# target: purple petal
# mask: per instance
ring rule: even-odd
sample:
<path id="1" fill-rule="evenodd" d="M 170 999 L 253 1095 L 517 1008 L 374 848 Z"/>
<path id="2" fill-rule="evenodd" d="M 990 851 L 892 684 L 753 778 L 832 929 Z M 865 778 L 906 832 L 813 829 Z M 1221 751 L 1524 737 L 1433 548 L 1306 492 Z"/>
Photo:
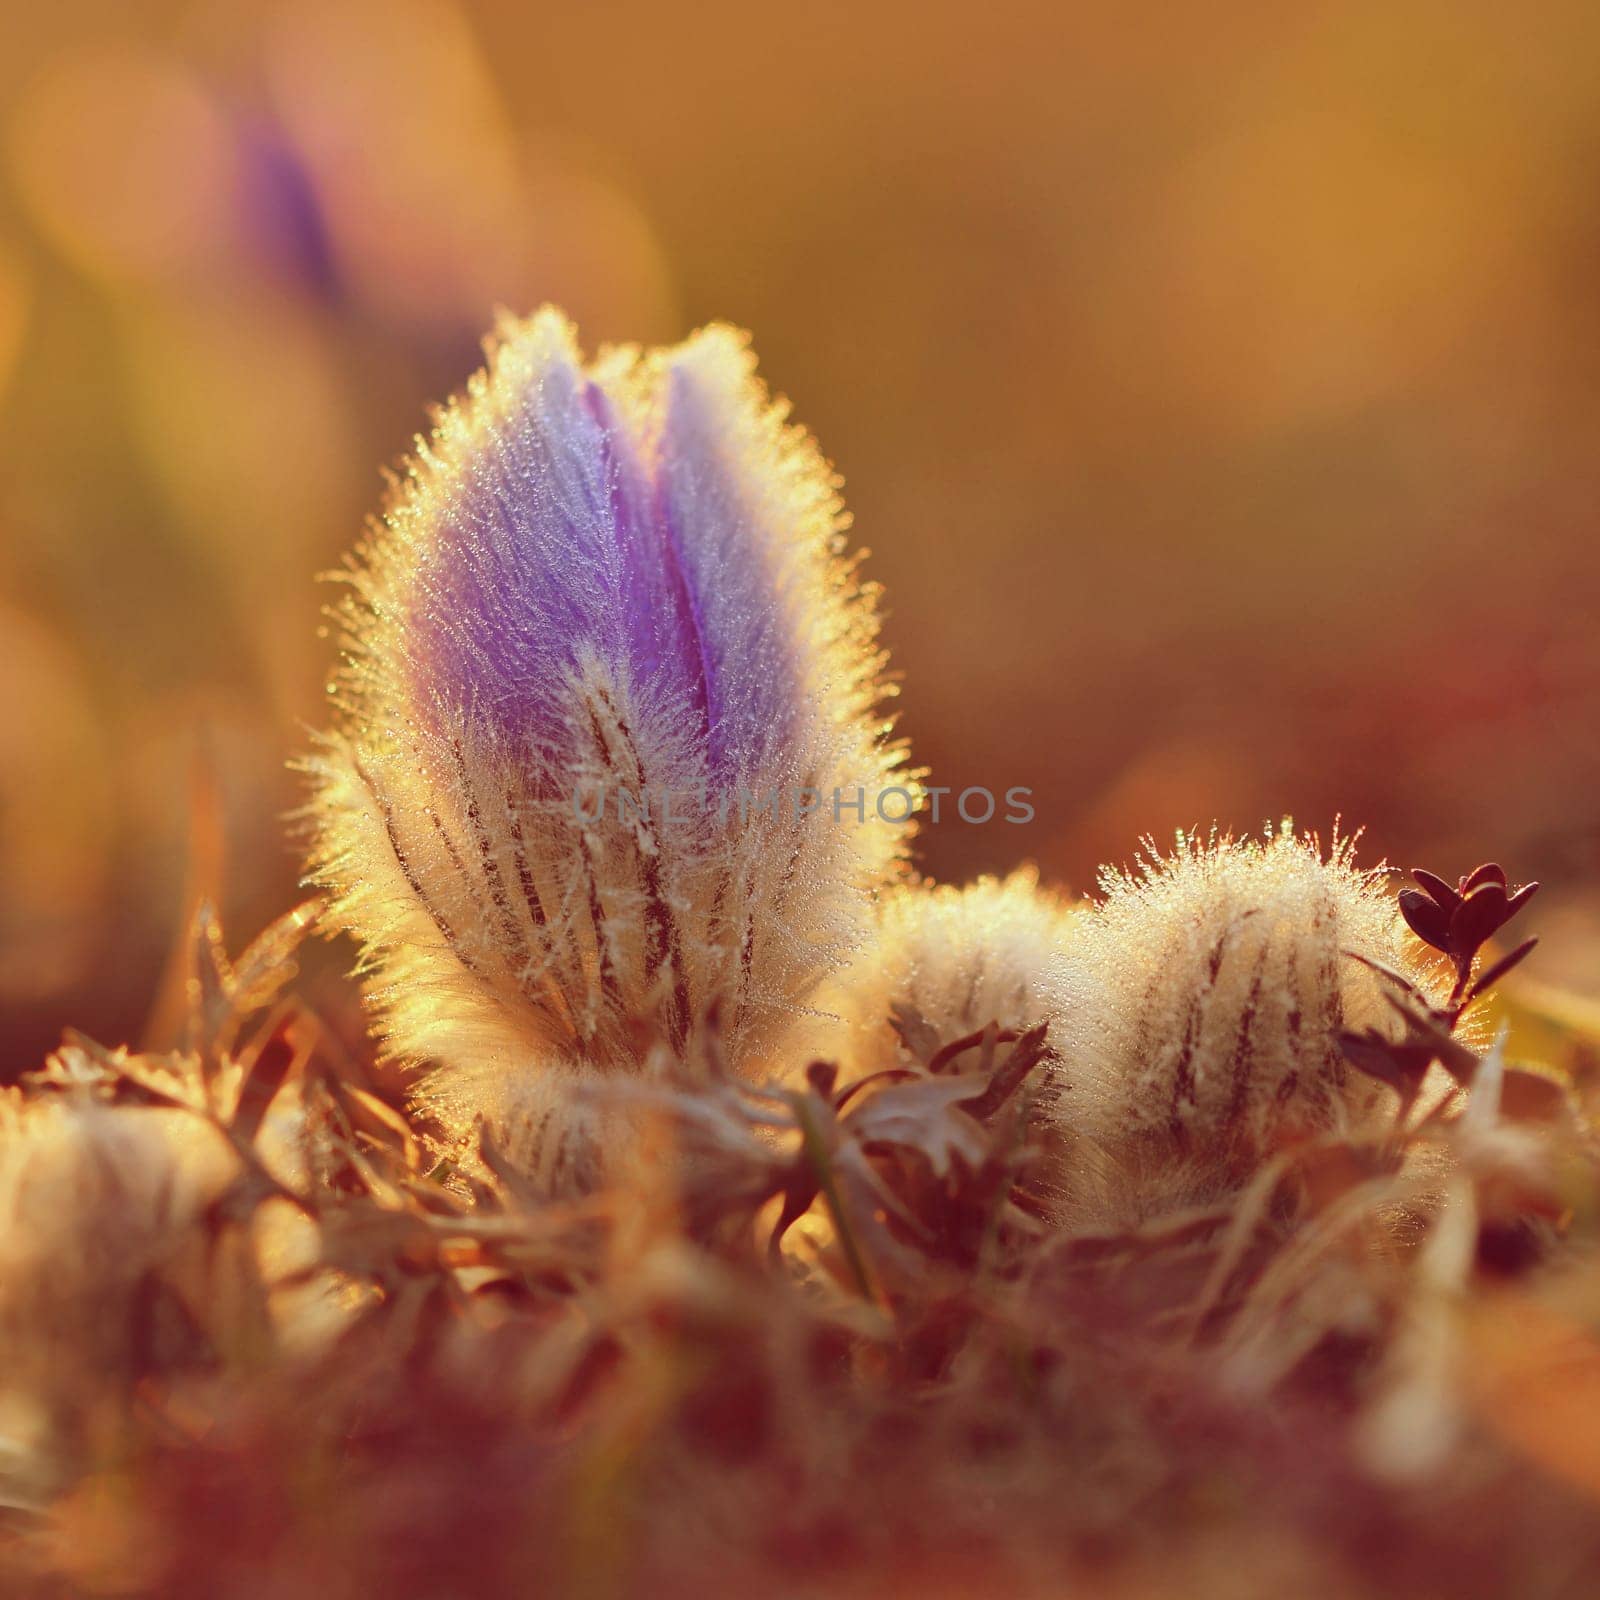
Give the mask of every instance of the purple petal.
<path id="1" fill-rule="evenodd" d="M 420 545 L 408 605 L 412 678 L 418 700 L 447 712 L 466 710 L 487 717 L 516 746 L 538 751 L 559 769 L 571 756 L 571 681 L 584 658 L 595 656 L 639 699 L 691 729 L 706 722 L 706 684 L 684 579 L 657 512 L 656 496 L 626 415 L 585 374 L 560 326 L 541 322 L 508 357 L 527 363 L 509 396 L 492 405 L 497 389 L 475 400 L 462 426 L 440 444 L 451 456 L 423 470 L 419 490 L 394 519 L 397 530 Z"/>

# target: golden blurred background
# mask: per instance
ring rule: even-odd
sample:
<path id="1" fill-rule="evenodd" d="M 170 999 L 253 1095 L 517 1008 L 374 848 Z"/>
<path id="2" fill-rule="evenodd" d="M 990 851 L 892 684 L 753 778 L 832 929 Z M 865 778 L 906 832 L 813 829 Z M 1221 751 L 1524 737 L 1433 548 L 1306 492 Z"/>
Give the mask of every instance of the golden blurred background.
<path id="1" fill-rule="evenodd" d="M 297 866 L 281 820 L 298 795 L 285 763 L 321 716 L 323 572 L 352 540 L 432 401 L 463 383 L 495 307 L 561 302 L 595 341 L 673 339 L 714 316 L 752 328 L 765 371 L 839 464 L 873 574 L 887 586 L 905 732 L 939 784 L 1032 787 L 1036 821 L 928 829 L 921 863 L 950 879 L 1029 857 L 1077 889 L 1144 834 L 1192 824 L 1366 823 L 1366 854 L 1458 873 L 1488 855 L 1543 880 L 1544 976 L 1600 989 L 1600 641 L 1595 436 L 1600 403 L 1600 10 L 1578 0 L 1089 6 L 815 3 L 802 7 L 317 0 L 115 4 L 10 5 L 0 69 L 0 994 L 10 1075 L 34 1064 L 68 1020 L 111 1042 L 140 1037 L 189 894 L 213 889 L 237 939 L 292 902 Z"/>

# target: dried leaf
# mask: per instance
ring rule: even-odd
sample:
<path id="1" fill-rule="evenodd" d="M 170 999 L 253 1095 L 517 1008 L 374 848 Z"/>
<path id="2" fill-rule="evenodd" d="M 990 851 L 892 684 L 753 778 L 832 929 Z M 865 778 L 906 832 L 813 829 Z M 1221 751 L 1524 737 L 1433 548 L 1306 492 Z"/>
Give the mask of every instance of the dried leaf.
<path id="1" fill-rule="evenodd" d="M 929 1065 L 940 1050 L 940 1042 L 937 1031 L 913 1006 L 896 1002 L 891 1006 L 890 1023 L 904 1046 L 917 1061 L 925 1066 Z"/>
<path id="2" fill-rule="evenodd" d="M 279 917 L 251 942 L 233 964 L 234 1004 L 244 1013 L 261 1009 L 270 1004 L 296 975 L 293 957 L 316 921 L 323 902 L 311 897 Z"/>
<path id="3" fill-rule="evenodd" d="M 924 1155 L 936 1176 L 946 1177 L 957 1160 L 973 1171 L 984 1163 L 992 1148 L 991 1137 L 963 1105 L 976 1100 L 988 1090 L 990 1081 L 978 1073 L 958 1076 L 931 1076 L 883 1087 L 860 1100 L 842 1122 L 849 1135 L 868 1148 L 894 1144 Z"/>

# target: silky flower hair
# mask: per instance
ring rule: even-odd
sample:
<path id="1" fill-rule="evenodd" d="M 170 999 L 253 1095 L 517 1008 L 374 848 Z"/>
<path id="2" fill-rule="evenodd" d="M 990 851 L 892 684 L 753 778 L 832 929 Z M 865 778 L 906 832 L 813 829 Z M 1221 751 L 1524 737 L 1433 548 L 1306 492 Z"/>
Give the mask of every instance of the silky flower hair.
<path id="1" fill-rule="evenodd" d="M 826 995 L 843 1023 L 838 1049 L 848 1062 L 869 1069 L 893 1048 L 892 1017 L 910 1014 L 928 1024 L 944 1044 L 965 1037 L 993 1023 L 1016 1032 L 1056 1019 L 1062 1004 L 1065 951 L 1080 910 L 1039 886 L 1036 870 L 1022 867 L 1003 879 L 986 876 L 965 887 L 904 884 L 883 895 L 872 946 Z"/>
<path id="2" fill-rule="evenodd" d="M 1135 872 L 1110 872 L 1102 879 L 1103 901 L 1084 919 L 1066 963 L 1059 1049 L 1069 1090 L 1061 1102 L 1077 1133 L 1103 1150 L 1133 1152 L 1156 1164 L 1176 1154 L 1209 1171 L 1245 1169 L 1287 1132 L 1357 1131 L 1396 1105 L 1392 1093 L 1345 1061 L 1340 1032 L 1370 1026 L 1393 1038 L 1403 1030 L 1378 977 L 1359 957 L 1400 972 L 1429 992 L 1439 988 L 1436 972 L 1418 965 L 1392 902 L 1380 887 L 1383 872 L 1356 869 L 1353 840 L 1336 838 L 1326 857 L 1315 839 L 1297 837 L 1287 825 L 1259 840 L 1179 838 L 1172 855 L 1150 857 Z"/>
<path id="3" fill-rule="evenodd" d="M 368 994 L 392 1055 L 439 1068 L 421 1091 L 429 1109 L 463 1133 L 480 1112 L 539 1169 L 581 1158 L 561 1145 L 574 1077 L 638 1069 L 656 1041 L 680 1058 L 713 1012 L 730 1057 L 747 1071 L 859 941 L 873 892 L 891 878 L 905 849 L 908 793 L 878 806 L 902 753 L 887 737 L 873 595 L 844 554 L 838 482 L 812 442 L 764 392 L 742 335 L 712 326 L 672 350 L 610 350 L 586 368 L 566 320 L 549 308 L 526 322 L 505 322 L 464 399 L 447 406 L 346 573 L 352 590 L 339 613 L 345 656 L 330 688 L 337 721 L 313 760 L 311 881 L 330 892 L 329 921 L 360 941 Z"/>

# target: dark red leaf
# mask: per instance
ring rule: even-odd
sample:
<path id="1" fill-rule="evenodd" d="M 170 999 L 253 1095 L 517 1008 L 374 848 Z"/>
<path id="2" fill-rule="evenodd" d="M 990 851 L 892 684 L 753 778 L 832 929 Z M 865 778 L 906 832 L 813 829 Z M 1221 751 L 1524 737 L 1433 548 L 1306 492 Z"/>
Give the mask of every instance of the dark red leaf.
<path id="1" fill-rule="evenodd" d="M 1338 1043 L 1346 1059 L 1360 1071 L 1393 1088 L 1408 1102 L 1415 1097 L 1433 1057 L 1430 1050 L 1393 1042 L 1372 1030 L 1360 1033 L 1346 1030 L 1339 1035 Z"/>
<path id="2" fill-rule="evenodd" d="M 1401 890 L 1399 897 L 1399 908 L 1408 925 L 1417 936 L 1435 949 L 1448 953 L 1450 946 L 1450 917 L 1448 912 L 1435 901 L 1417 889 Z"/>
<path id="3" fill-rule="evenodd" d="M 1451 917 L 1450 930 L 1450 952 L 1460 961 L 1465 961 L 1482 946 L 1507 919 L 1508 896 L 1503 884 L 1485 881 L 1463 898 Z"/>
<path id="4" fill-rule="evenodd" d="M 1516 915 L 1538 890 L 1540 886 L 1538 882 L 1534 881 L 1522 886 L 1514 893 L 1510 895 L 1507 905 L 1507 920 Z"/>
<path id="5" fill-rule="evenodd" d="M 1525 941 L 1515 949 L 1495 962 L 1476 979 L 1466 997 L 1469 1002 L 1498 983 L 1527 957 L 1538 944 L 1538 939 L 1534 937 Z"/>
<path id="6" fill-rule="evenodd" d="M 1439 905 L 1448 911 L 1453 911 L 1461 896 L 1446 881 L 1432 873 L 1420 868 L 1413 868 L 1411 876 Z"/>

